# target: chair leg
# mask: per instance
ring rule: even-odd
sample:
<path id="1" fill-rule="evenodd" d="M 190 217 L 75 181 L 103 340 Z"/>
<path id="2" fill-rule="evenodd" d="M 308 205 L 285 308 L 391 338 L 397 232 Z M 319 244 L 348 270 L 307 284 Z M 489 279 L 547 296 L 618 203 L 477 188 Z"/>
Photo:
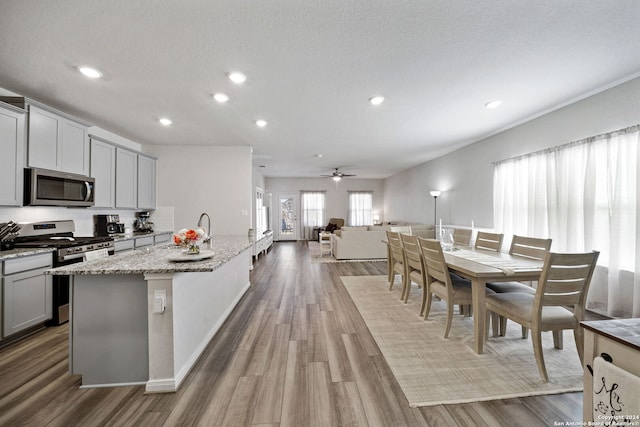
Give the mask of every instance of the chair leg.
<path id="1" fill-rule="evenodd" d="M 406 284 L 406 288 L 404 294 L 404 298 L 403 298 L 405 305 L 408 301 L 409 297 L 410 294 L 412 281 L 408 279 Z"/>
<path id="2" fill-rule="evenodd" d="M 426 293 L 426 301 L 424 311 L 424 320 L 428 320 L 427 319 L 430 311 L 432 299 L 432 295 L 430 291 Z"/>
<path id="3" fill-rule="evenodd" d="M 422 293 L 422 299 L 419 316 L 424 316 L 425 308 L 426 307 L 427 295 L 430 294 L 429 289 L 426 287 L 428 286 L 423 286 Z"/>
<path id="4" fill-rule="evenodd" d="M 492 328 L 492 335 L 495 337 L 500 335 L 499 326 L 501 317 L 495 313 L 493 312 L 488 312 L 490 313 L 490 317 Z"/>
<path id="5" fill-rule="evenodd" d="M 393 287 L 395 280 L 395 273 L 392 269 L 391 272 L 389 274 L 389 284 L 390 282 L 389 290 L 390 292 L 393 288 Z"/>
<path id="6" fill-rule="evenodd" d="M 578 326 L 578 327 L 574 328 L 574 338 L 576 345 L 576 346 L 580 361 L 583 366 L 584 363 L 583 357 L 584 347 L 584 339 L 583 332 L 582 328 Z"/>
<path id="7" fill-rule="evenodd" d="M 523 326 L 521 327 L 522 329 L 522 339 L 527 339 L 528 337 L 528 328 L 527 328 Z"/>
<path id="8" fill-rule="evenodd" d="M 499 316 L 498 320 L 499 324 L 499 335 L 501 336 L 505 336 L 506 334 L 506 326 L 507 318 L 503 316 Z"/>
<path id="9" fill-rule="evenodd" d="M 448 302 L 447 303 L 447 316 L 445 330 L 444 338 L 448 338 L 452 322 L 453 315 L 453 311 L 454 307 L 452 303 Z"/>
<path id="10" fill-rule="evenodd" d="M 548 381 L 548 377 L 545 365 L 543 353 L 542 349 L 542 345 L 541 330 L 532 331 L 532 339 L 534 354 L 540 375 L 545 383 L 549 382 Z"/>
<path id="11" fill-rule="evenodd" d="M 562 349 L 563 347 L 563 330 L 556 330 L 552 332 L 553 334 L 554 348 L 557 349 Z"/>

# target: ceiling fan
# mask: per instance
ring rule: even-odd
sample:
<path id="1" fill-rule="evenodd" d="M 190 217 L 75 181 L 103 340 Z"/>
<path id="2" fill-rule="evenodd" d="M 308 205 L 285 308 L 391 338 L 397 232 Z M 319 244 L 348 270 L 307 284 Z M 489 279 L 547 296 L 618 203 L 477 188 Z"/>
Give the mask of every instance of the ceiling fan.
<path id="1" fill-rule="evenodd" d="M 331 177 L 334 181 L 339 182 L 342 178 L 347 177 L 353 177 L 357 175 L 343 173 L 339 171 L 339 168 L 335 168 L 334 172 L 330 175 L 321 175 L 321 177 Z"/>

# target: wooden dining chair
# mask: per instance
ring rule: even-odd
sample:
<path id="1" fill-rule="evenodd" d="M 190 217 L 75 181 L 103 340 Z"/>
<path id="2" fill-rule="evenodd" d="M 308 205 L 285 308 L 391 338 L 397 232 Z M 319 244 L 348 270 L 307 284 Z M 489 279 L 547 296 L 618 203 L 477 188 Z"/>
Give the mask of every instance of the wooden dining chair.
<path id="1" fill-rule="evenodd" d="M 402 298 L 406 304 L 408 300 L 411 288 L 411 283 L 414 282 L 422 289 L 424 295 L 424 285 L 426 282 L 426 274 L 420 248 L 417 241 L 418 237 L 401 233 L 402 249 L 403 247 L 405 274 L 406 280 L 402 294 Z M 420 313 L 423 312 L 424 306 L 421 306 Z"/>
<path id="2" fill-rule="evenodd" d="M 447 338 L 450 331 L 453 314 L 454 305 L 462 305 L 467 306 L 472 304 L 472 295 L 471 286 L 467 283 L 461 283 L 451 276 L 445 260 L 441 245 L 439 241 L 431 239 L 418 238 L 418 242 L 421 252 L 426 270 L 426 284 L 423 291 L 424 318 L 427 319 L 430 311 L 433 294 L 447 301 L 447 315 L 444 338 Z"/>
<path id="3" fill-rule="evenodd" d="M 544 382 L 549 382 L 544 359 L 541 340 L 543 331 L 554 331 L 554 348 L 562 349 L 562 330 L 572 329 L 580 361 L 583 362 L 583 340 L 582 329 L 579 324 L 583 319 L 586 298 L 599 253 L 594 251 L 590 253 L 562 254 L 550 252 L 546 254 L 543 267 L 535 294 L 520 292 L 494 293 L 486 296 L 486 307 L 487 311 L 512 320 L 531 330 L 533 349 L 540 375 Z"/>
<path id="4" fill-rule="evenodd" d="M 404 290 L 406 279 L 405 279 L 404 256 L 402 248 L 402 241 L 398 232 L 386 231 L 388 248 L 389 248 L 388 254 L 389 258 L 388 267 L 388 278 L 390 285 L 389 290 L 392 290 L 395 280 L 395 275 L 400 273 L 402 280 L 402 285 Z"/>
<path id="5" fill-rule="evenodd" d="M 551 248 L 552 239 L 547 239 L 527 237 L 514 235 L 512 241 L 509 254 L 536 260 L 543 260 Z M 513 282 L 503 282 L 487 283 L 487 287 L 498 293 L 511 292 L 525 292 L 535 294 L 535 288 L 520 282 Z"/>
<path id="6" fill-rule="evenodd" d="M 490 251 L 500 252 L 504 235 L 502 234 L 484 232 L 478 231 L 474 247 L 477 249 L 492 250 Z"/>
<path id="7" fill-rule="evenodd" d="M 514 235 L 512 241 L 509 253 L 512 255 L 538 260 L 543 260 L 550 249 L 552 243 L 552 239 L 548 239 L 536 238 Z M 507 282 L 491 282 L 486 284 L 486 287 L 497 293 L 516 292 L 523 292 L 533 294 L 537 293 L 534 287 L 524 283 L 513 281 Z M 494 326 L 493 335 L 499 334 L 504 337 L 506 330 L 506 318 L 500 317 L 498 322 Z M 527 338 L 528 333 L 528 329 L 522 326 L 522 338 Z"/>
<path id="8" fill-rule="evenodd" d="M 471 239 L 472 235 L 472 230 L 468 229 L 456 228 L 453 234 L 454 245 L 457 246 L 466 246 L 466 247 L 470 246 Z"/>

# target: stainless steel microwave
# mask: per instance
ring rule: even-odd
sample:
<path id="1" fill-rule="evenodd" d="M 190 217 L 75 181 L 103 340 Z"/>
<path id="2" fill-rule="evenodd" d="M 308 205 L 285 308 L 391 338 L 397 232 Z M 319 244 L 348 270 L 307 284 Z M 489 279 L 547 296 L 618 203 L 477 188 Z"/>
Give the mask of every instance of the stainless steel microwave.
<path id="1" fill-rule="evenodd" d="M 94 205 L 94 191 L 95 179 L 90 177 L 69 173 L 61 172 L 38 168 L 25 168 L 24 173 L 25 177 L 24 186 L 24 205 L 43 206 L 89 207 Z"/>

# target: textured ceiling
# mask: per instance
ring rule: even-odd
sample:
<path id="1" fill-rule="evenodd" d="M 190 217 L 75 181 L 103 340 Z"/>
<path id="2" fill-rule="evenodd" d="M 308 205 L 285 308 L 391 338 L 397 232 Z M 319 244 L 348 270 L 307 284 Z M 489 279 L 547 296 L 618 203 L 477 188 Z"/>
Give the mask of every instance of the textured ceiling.
<path id="1" fill-rule="evenodd" d="M 134 0 L 21 0 L 0 2 L 0 87 L 56 107 L 142 144 L 252 145 L 256 165 L 266 177 L 312 177 L 330 173 L 335 166 L 364 178 L 383 178 L 638 75 L 640 65 L 640 2 L 635 0 L 548 0 L 544 1 L 516 0 L 487 1 L 471 0 L 320 0 L 313 2 L 298 0 Z M 75 67 L 88 64 L 101 70 L 105 76 L 96 82 L 81 76 Z M 241 86 L 232 84 L 225 75 L 232 70 L 241 70 L 249 79 Z M 225 105 L 211 99 L 214 92 L 226 92 L 232 99 Z M 387 100 L 375 108 L 367 100 L 378 93 Z M 483 106 L 492 99 L 502 99 L 501 107 L 491 111 Z M 174 124 L 166 129 L 156 122 L 162 116 L 170 117 Z M 253 122 L 260 117 L 269 121 L 268 127 L 258 128 Z"/>

